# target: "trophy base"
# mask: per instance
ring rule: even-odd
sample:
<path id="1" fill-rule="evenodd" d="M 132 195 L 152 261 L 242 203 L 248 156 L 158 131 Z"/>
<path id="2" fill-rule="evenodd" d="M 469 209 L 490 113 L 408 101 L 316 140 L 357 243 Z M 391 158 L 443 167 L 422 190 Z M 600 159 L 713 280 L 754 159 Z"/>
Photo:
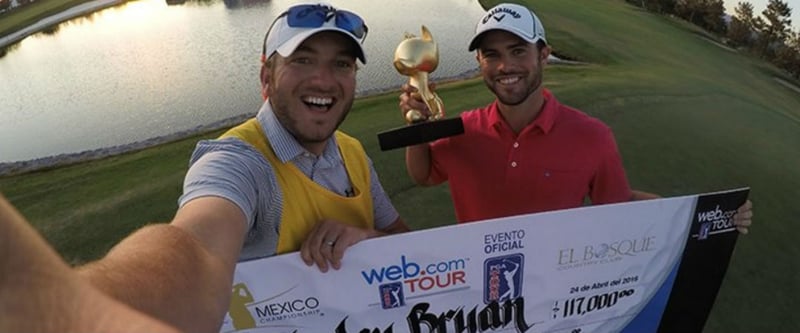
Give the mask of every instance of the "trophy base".
<path id="1" fill-rule="evenodd" d="M 464 128 L 462 120 L 459 116 L 455 118 L 438 120 L 414 124 L 378 133 L 379 144 L 382 151 L 415 145 L 433 141 L 441 138 L 464 134 Z"/>

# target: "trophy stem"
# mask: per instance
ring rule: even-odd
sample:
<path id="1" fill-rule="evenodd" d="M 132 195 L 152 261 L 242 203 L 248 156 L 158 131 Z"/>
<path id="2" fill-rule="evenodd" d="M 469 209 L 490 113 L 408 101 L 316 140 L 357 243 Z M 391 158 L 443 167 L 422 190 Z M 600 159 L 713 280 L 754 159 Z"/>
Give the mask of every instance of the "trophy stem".
<path id="1" fill-rule="evenodd" d="M 417 88 L 420 93 L 423 97 L 430 93 L 428 86 L 428 73 L 426 72 L 419 71 L 410 76 L 409 77 L 409 84 L 413 87 Z"/>
<path id="2" fill-rule="evenodd" d="M 429 89 L 429 72 L 420 71 L 409 77 L 409 84 L 417 89 L 431 113 L 432 119 L 437 120 L 442 118 L 442 103 L 438 96 Z"/>

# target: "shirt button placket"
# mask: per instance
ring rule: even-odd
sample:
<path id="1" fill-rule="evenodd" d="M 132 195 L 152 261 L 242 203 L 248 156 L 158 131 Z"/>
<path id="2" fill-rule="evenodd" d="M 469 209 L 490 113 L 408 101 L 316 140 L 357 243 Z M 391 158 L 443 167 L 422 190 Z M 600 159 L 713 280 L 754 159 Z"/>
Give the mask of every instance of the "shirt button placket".
<path id="1" fill-rule="evenodd" d="M 510 164 L 510 165 L 512 168 L 516 168 L 517 167 L 517 163 L 516 161 L 512 161 Z M 519 143 L 518 142 L 514 142 L 512 146 L 515 149 L 519 147 Z M 516 153 L 511 153 L 514 155 L 516 155 Z"/>

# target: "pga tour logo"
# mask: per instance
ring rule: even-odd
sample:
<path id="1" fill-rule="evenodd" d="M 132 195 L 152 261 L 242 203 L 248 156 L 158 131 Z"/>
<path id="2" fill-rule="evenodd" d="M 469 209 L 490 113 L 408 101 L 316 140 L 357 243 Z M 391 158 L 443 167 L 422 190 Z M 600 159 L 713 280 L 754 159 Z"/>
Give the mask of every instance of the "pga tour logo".
<path id="1" fill-rule="evenodd" d="M 506 300 L 517 298 L 521 295 L 524 260 L 524 256 L 520 253 L 488 258 L 484 263 L 484 302 L 488 304 L 495 301 L 501 303 Z"/>
<path id="2" fill-rule="evenodd" d="M 383 309 L 387 309 L 399 307 L 405 305 L 404 297 L 403 292 L 403 287 L 401 282 L 397 282 L 393 283 L 384 284 L 379 286 L 380 298 Z"/>
<path id="3" fill-rule="evenodd" d="M 710 233 L 712 224 L 707 222 L 702 224 L 701 223 L 698 235 L 698 239 L 702 240 L 707 239 Z"/>

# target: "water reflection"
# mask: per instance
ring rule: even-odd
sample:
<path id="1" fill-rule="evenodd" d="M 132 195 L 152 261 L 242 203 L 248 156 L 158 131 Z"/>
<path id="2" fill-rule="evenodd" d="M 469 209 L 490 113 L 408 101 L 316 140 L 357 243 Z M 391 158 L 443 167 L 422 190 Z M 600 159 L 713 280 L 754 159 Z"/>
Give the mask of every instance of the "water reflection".
<path id="1" fill-rule="evenodd" d="M 0 60 L 0 74 L 3 84 L 0 94 L 3 105 L 0 120 L 0 163 L 124 144 L 187 130 L 233 117 L 255 112 L 260 104 L 258 74 L 261 43 L 269 21 L 296 1 L 284 0 L 189 0 L 180 5 L 168 5 L 165 0 L 133 1 L 61 24 L 49 35 L 37 34 L 25 39 Z M 429 27 L 440 44 L 440 65 L 432 78 L 452 77 L 475 69 L 474 57 L 465 50 L 475 20 L 483 12 L 475 0 L 341 1 L 330 3 L 360 13 L 370 26 L 370 34 L 365 43 L 368 62 L 359 72 L 357 91 L 361 94 L 398 86 L 405 81 L 391 66 L 393 51 L 405 31 L 417 33 L 423 23 Z"/>
<path id="2" fill-rule="evenodd" d="M 9 53 L 19 48 L 20 46 L 20 44 L 19 43 L 15 43 L 4 47 L 0 47 L 0 59 L 1 59 Z"/>

